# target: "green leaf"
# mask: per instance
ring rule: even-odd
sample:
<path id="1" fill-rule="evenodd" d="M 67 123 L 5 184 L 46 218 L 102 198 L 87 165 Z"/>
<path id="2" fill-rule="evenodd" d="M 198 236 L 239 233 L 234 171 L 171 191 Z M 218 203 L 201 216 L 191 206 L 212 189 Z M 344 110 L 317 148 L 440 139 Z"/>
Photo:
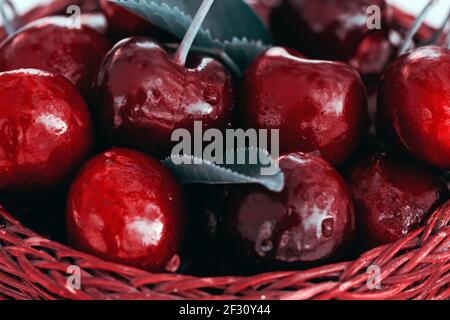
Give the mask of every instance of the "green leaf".
<path id="1" fill-rule="evenodd" d="M 198 34 L 194 44 L 200 47 L 223 50 L 238 64 L 241 70 L 245 70 L 254 58 L 268 48 L 272 40 L 269 33 L 260 19 L 248 5 L 241 0 L 216 0 L 206 18 Z M 203 0 L 111 0 L 151 22 L 155 25 L 181 39 L 183 38 L 192 21 L 192 20 L 200 5 Z"/>
<path id="2" fill-rule="evenodd" d="M 216 165 L 214 161 L 202 159 L 189 155 L 174 155 L 166 159 L 164 163 L 178 178 L 181 183 L 189 184 L 258 184 L 263 186 L 269 190 L 275 192 L 281 192 L 284 187 L 284 174 L 278 166 L 275 167 L 272 159 L 267 152 L 260 149 L 240 149 L 231 151 L 225 153 L 225 159 L 232 159 L 232 161 L 225 160 L 225 163 L 231 162 L 235 164 L 230 164 Z M 248 162 L 251 154 L 255 155 L 259 161 L 255 164 L 236 164 L 236 159 L 242 154 Z M 262 175 L 262 168 L 267 168 L 274 165 L 275 171 L 272 175 Z"/>

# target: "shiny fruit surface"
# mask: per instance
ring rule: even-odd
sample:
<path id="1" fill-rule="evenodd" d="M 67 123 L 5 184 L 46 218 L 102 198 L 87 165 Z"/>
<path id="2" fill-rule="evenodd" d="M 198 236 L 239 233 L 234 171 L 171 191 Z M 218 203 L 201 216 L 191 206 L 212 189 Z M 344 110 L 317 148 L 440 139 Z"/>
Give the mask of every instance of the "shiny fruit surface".
<path id="1" fill-rule="evenodd" d="M 110 48 L 110 43 L 100 34 L 82 23 L 80 29 L 69 27 L 70 19 L 63 17 L 48 17 L 34 22 L 21 29 L 0 44 L 0 71 L 7 71 L 25 68 L 39 69 L 48 72 L 65 76 L 86 96 L 90 94 L 93 80 L 99 69 L 101 61 Z"/>
<path id="2" fill-rule="evenodd" d="M 428 46 L 419 48 L 402 56 L 392 63 L 383 76 L 379 91 L 378 108 L 379 124 L 388 141 L 392 141 L 395 145 L 416 159 L 434 167 L 446 170 L 450 170 L 450 114 L 449 110 L 450 96 L 450 50 L 440 47 Z"/>
<path id="3" fill-rule="evenodd" d="M 166 51 L 151 39 L 137 37 L 121 41 L 108 54 L 103 63 L 96 83 L 97 99 L 97 115 L 102 133 L 115 144 L 134 148 L 160 156 L 169 154 L 172 147 L 171 137 L 173 130 L 182 128 L 193 131 L 195 121 L 201 121 L 205 130 L 209 128 L 225 129 L 231 120 L 234 98 L 234 92 L 231 75 L 225 67 L 214 59 L 203 57 L 193 57 L 186 67 L 178 65 Z"/>
<path id="4" fill-rule="evenodd" d="M 420 226 L 447 196 L 446 185 L 436 172 L 406 160 L 392 157 L 379 153 L 362 156 L 351 165 L 346 176 L 354 201 L 359 233 L 366 245 L 371 247 L 396 241 L 402 238 L 410 232 Z"/>
<path id="5" fill-rule="evenodd" d="M 87 105 L 74 86 L 65 77 L 50 74 L 37 70 L 27 70 L 15 71 L 0 73 L 0 192 L 43 192 L 61 185 L 74 173 L 85 159 L 89 156 L 94 142 L 92 121 Z"/>
<path id="6" fill-rule="evenodd" d="M 280 193 L 274 193 L 258 186 L 251 186 L 233 189 L 227 199 L 226 225 L 225 233 L 228 238 L 227 242 L 237 256 L 245 260 L 268 267 L 279 265 L 291 267 L 296 267 L 304 263 L 312 263 L 335 257 L 340 254 L 352 237 L 355 228 L 353 207 L 351 197 L 343 178 L 328 164 L 320 158 L 298 153 L 293 153 L 280 158 L 280 166 L 285 175 L 286 183 L 284 190 Z"/>
<path id="7" fill-rule="evenodd" d="M 354 150 L 366 132 L 368 117 L 366 92 L 362 82 L 356 70 L 340 62 L 332 62 L 303 59 L 281 47 L 276 47 L 269 50 L 256 59 L 246 72 L 241 87 L 240 115 L 244 126 L 249 128 L 266 129 L 280 129 L 280 150 L 282 154 L 299 151 L 304 152 L 319 152 L 324 159 L 333 164 L 342 164 Z"/>
<path id="8" fill-rule="evenodd" d="M 181 187 L 168 170 L 157 160 L 136 151 L 125 149 L 112 149 L 97 156 L 85 164 L 72 184 L 67 203 L 67 227 L 70 240 L 75 248 L 108 260 L 125 264 L 152 271 L 163 271 L 172 258 L 178 253 L 184 233 L 186 218 Z"/>

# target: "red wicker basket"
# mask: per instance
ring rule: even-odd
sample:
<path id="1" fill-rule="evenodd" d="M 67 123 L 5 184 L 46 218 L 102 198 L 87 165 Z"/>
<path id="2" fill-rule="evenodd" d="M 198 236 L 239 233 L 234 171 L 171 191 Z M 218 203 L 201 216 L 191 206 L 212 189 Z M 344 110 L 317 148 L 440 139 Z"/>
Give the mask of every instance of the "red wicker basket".
<path id="1" fill-rule="evenodd" d="M 425 226 L 413 232 L 400 241 L 371 250 L 355 261 L 338 263 L 304 271 L 293 271 L 262 274 L 251 277 L 228 277 L 205 278 L 174 274 L 154 274 L 128 267 L 103 261 L 60 244 L 41 237 L 23 226 L 2 209 L 0 209 L 0 299 L 187 299 L 215 300 L 222 299 L 281 299 L 288 300 L 319 299 L 323 300 L 336 299 L 425 299 L 446 300 L 450 298 L 450 201 L 433 214 Z M 73 290 L 67 283 L 68 275 L 67 270 L 70 265 L 77 265 L 81 271 L 82 286 L 80 290 Z M 380 269 L 380 286 L 376 289 L 367 285 L 372 274 L 368 271 L 372 265 Z"/>
<path id="2" fill-rule="evenodd" d="M 273 299 L 294 300 L 317 299 L 321 300 L 340 299 L 368 300 L 373 299 L 424 299 L 445 300 L 450 299 L 450 201 L 435 212 L 430 218 L 427 224 L 396 243 L 382 246 L 365 253 L 355 261 L 332 264 L 304 271 L 293 271 L 262 274 L 250 277 L 237 277 L 231 276 L 211 278 L 204 278 L 175 274 L 154 274 L 122 265 L 106 262 L 40 236 L 25 227 L 0 207 L 0 300 L 7 299 L 75 299 L 79 300 L 102 299 L 183 299 L 213 300 L 234 299 Z M 75 290 L 66 283 L 70 275 L 66 271 L 74 264 L 81 269 L 81 289 Z M 368 271 L 373 266 L 378 267 L 380 286 L 375 289 L 367 284 L 373 275 Z M 400 25 L 410 25 L 413 18 L 400 12 L 395 13 Z M 427 38 L 434 31 L 424 26 L 421 30 L 421 38 Z"/>

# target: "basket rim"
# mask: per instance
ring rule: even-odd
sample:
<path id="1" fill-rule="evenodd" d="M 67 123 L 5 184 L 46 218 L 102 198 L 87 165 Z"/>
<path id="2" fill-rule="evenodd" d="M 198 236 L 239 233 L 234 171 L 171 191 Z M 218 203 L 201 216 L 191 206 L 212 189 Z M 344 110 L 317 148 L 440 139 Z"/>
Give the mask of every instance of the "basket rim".
<path id="1" fill-rule="evenodd" d="M 25 300 L 34 299 L 60 299 L 93 300 L 108 299 L 221 300 L 245 299 L 250 300 L 297 300 L 316 299 L 320 300 L 339 299 L 347 300 L 414 299 L 425 299 L 446 300 L 450 299 L 450 200 L 437 210 L 429 219 L 426 225 L 416 230 L 396 242 L 378 247 L 364 253 L 355 260 L 326 265 L 307 270 L 264 273 L 247 277 L 238 276 L 204 277 L 168 273 L 156 274 L 131 267 L 106 261 L 45 238 L 24 226 L 0 206 L 0 298 Z M 74 290 L 67 286 L 67 266 L 76 265 L 80 268 L 83 281 L 81 290 Z M 381 266 L 381 290 L 370 290 L 366 284 L 370 276 L 366 271 L 369 266 Z M 409 24 L 414 18 L 393 6 L 395 18 L 402 24 Z M 428 26 L 420 29 L 421 37 L 425 38 L 434 30 Z"/>
<path id="2" fill-rule="evenodd" d="M 399 241 L 378 247 L 364 253 L 357 260 L 330 264 L 306 270 L 263 273 L 248 277 L 240 276 L 201 277 L 188 275 L 164 273 L 158 274 L 111 262 L 74 250 L 67 246 L 45 238 L 26 228 L 0 206 L 0 297 L 16 299 L 74 299 L 78 300 L 125 299 L 149 299 L 230 300 L 239 299 L 262 300 L 349 299 L 353 300 L 406 299 L 450 299 L 450 201 L 441 207 L 431 216 L 426 225 L 412 232 Z M 67 268 L 74 265 L 80 268 L 82 283 L 81 290 L 74 290 L 67 285 Z M 368 271 L 369 266 L 380 266 L 381 289 L 371 290 L 367 285 L 371 275 Z"/>

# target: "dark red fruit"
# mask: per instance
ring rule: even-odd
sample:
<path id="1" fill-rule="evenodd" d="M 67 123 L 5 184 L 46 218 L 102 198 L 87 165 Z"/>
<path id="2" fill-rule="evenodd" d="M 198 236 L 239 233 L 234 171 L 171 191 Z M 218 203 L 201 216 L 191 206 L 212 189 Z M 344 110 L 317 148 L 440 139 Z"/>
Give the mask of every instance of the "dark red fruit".
<path id="1" fill-rule="evenodd" d="M 226 128 L 232 116 L 233 94 L 232 77 L 223 65 L 211 58 L 197 57 L 192 59 L 187 67 L 178 65 L 167 52 L 152 40 L 140 37 L 123 40 L 112 49 L 103 62 L 97 81 L 97 103 L 99 123 L 104 134 L 111 137 L 112 141 L 117 144 L 136 148 L 156 155 L 169 154 L 172 146 L 171 137 L 173 130 L 180 128 L 193 129 L 194 121 L 202 121 L 205 128 Z"/>
<path id="2" fill-rule="evenodd" d="M 92 86 L 92 82 L 98 71 L 101 62 L 110 47 L 109 42 L 101 35 L 92 29 L 82 24 L 80 29 L 72 29 L 68 27 L 69 18 L 55 16 L 36 21 L 19 30 L 0 45 L 0 71 L 6 71 L 24 68 L 31 68 L 43 70 L 56 74 L 60 74 L 71 80 L 84 95 L 88 95 Z"/>
<path id="3" fill-rule="evenodd" d="M 160 33 L 160 30 L 144 19 L 122 7 L 107 0 L 100 0 L 100 4 L 103 11 L 107 17 L 110 26 L 111 32 L 115 38 L 122 38 L 130 36 L 139 35 L 152 35 Z"/>
<path id="4" fill-rule="evenodd" d="M 445 183 L 436 173 L 405 160 L 389 157 L 383 154 L 372 154 L 359 159 L 348 168 L 347 178 L 354 201 L 359 233 L 365 244 L 371 247 L 395 241 L 402 238 L 408 233 L 421 225 L 432 211 L 442 202 L 447 192 Z"/>
<path id="5" fill-rule="evenodd" d="M 286 265 L 292 267 L 297 267 L 299 263 L 310 263 L 336 257 L 348 243 L 354 232 L 354 213 L 350 194 L 344 181 L 332 167 L 320 158 L 298 153 L 284 156 L 280 158 L 280 166 L 285 175 L 285 188 L 280 194 L 271 192 L 258 186 L 250 186 L 232 190 L 228 200 L 228 209 L 226 215 L 226 234 L 228 238 L 227 244 L 231 246 L 237 255 L 250 261 L 259 263 L 266 267 L 277 265 Z"/>
<path id="6" fill-rule="evenodd" d="M 386 136 L 407 153 L 417 159 L 435 167 L 450 170 L 450 114 L 449 110 L 450 100 L 450 71 L 450 50 L 440 47 L 422 47 L 397 59 L 388 69 L 385 73 L 379 90 L 379 113 L 380 125 Z"/>
<path id="7" fill-rule="evenodd" d="M 93 131 L 91 119 L 88 109 L 83 99 L 75 88 L 68 80 L 61 76 L 53 75 L 36 70 L 21 70 L 10 72 L 0 73 L 0 192 L 37 192 L 46 191 L 65 182 L 84 160 L 88 157 L 93 145 Z"/>
<path id="8" fill-rule="evenodd" d="M 67 210 L 68 233 L 72 244 L 78 249 L 105 259 L 152 271 L 162 271 L 180 249 L 186 221 L 185 210 L 180 186 L 169 171 L 159 161 L 135 151 L 124 149 L 113 149 L 97 156 L 91 160 L 81 169 L 73 183 L 68 197 Z"/>
<path id="9" fill-rule="evenodd" d="M 34 0 L 30 1 L 18 0 L 8 0 L 14 6 L 18 20 L 15 24 L 22 24 L 22 26 L 41 18 L 57 14 L 66 15 L 70 6 L 75 5 L 79 6 L 82 12 L 82 16 L 90 14 L 98 9 L 98 0 Z M 0 40 L 7 38 L 7 33 L 3 26 L 3 21 L 0 21 Z"/>
<path id="10" fill-rule="evenodd" d="M 390 41 L 383 33 L 379 32 L 367 36 L 360 44 L 356 52 L 348 61 L 349 64 L 359 71 L 362 76 L 365 83 L 370 86 L 378 85 L 381 76 L 388 64 L 395 59 L 398 49 L 395 44 Z"/>
<path id="11" fill-rule="evenodd" d="M 311 57 L 346 61 L 352 57 L 365 37 L 374 32 L 378 32 L 381 30 L 369 30 L 367 25 L 368 17 L 367 11 L 370 6 L 377 5 L 381 10 L 381 27 L 385 30 L 389 28 L 392 17 L 392 12 L 385 0 L 284 0 L 281 4 L 273 13 L 271 26 L 276 39 L 282 44 L 292 47 Z"/>
<path id="12" fill-rule="evenodd" d="M 283 154 L 297 151 L 308 152 L 319 151 L 323 158 L 334 164 L 341 164 L 355 148 L 364 134 L 366 129 L 368 116 L 365 90 L 362 82 L 356 70 L 342 63 L 308 60 L 297 57 L 289 53 L 285 49 L 276 47 L 269 50 L 256 59 L 244 76 L 241 91 L 241 113 L 244 126 L 261 129 L 280 129 L 280 149 Z"/>

